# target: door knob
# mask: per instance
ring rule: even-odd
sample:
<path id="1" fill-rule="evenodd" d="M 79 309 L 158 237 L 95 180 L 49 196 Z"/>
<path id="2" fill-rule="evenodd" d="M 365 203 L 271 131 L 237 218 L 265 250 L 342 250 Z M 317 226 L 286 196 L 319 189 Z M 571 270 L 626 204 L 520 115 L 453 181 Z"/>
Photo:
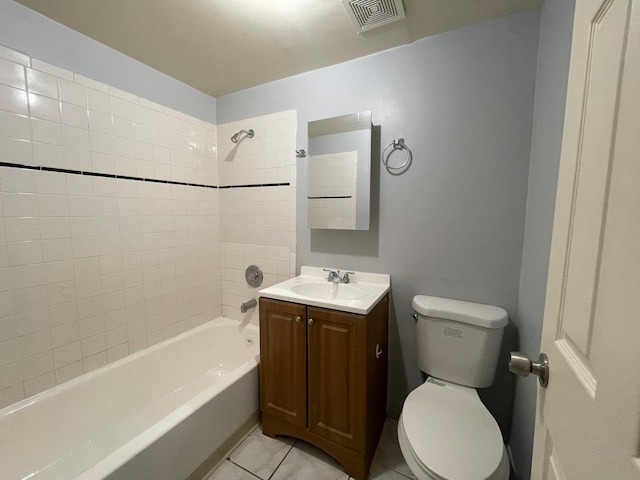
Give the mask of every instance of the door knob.
<path id="1" fill-rule="evenodd" d="M 308 321 L 308 322 L 309 325 L 313 325 L 314 323 L 314 321 L 311 317 Z"/>
<path id="2" fill-rule="evenodd" d="M 542 387 L 546 387 L 548 385 L 549 377 L 549 364 L 547 355 L 541 352 L 537 361 L 531 361 L 527 355 L 520 352 L 510 352 L 509 369 L 512 373 L 525 377 L 532 373 L 539 377 L 539 382 Z"/>
<path id="3" fill-rule="evenodd" d="M 301 323 L 301 318 L 302 317 L 298 316 L 295 318 L 295 322 L 297 323 Z"/>

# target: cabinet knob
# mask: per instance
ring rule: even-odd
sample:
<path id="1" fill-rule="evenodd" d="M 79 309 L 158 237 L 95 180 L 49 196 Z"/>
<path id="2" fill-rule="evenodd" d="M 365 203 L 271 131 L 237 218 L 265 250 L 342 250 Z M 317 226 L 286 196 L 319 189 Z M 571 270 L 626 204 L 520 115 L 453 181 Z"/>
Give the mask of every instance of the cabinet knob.
<path id="1" fill-rule="evenodd" d="M 311 317 L 308 321 L 309 326 L 310 325 L 313 325 L 314 321 Z"/>
<path id="2" fill-rule="evenodd" d="M 295 318 L 295 322 L 298 323 L 300 323 L 302 319 L 300 318 L 302 317 L 298 316 Z"/>

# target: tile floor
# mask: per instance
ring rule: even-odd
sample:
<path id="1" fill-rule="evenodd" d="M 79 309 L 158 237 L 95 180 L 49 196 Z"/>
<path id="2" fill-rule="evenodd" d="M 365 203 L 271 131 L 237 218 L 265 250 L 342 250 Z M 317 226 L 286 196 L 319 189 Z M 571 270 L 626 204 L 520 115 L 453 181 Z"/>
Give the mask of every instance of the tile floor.
<path id="1" fill-rule="evenodd" d="M 334 459 L 315 447 L 303 441 L 287 437 L 280 437 L 273 439 L 262 434 L 258 426 L 234 449 L 230 455 L 206 480 L 353 480 Z M 400 450 L 397 439 L 397 420 L 388 418 L 385 423 L 380 441 L 373 460 L 369 480 L 400 480 L 415 479 L 405 461 Z"/>

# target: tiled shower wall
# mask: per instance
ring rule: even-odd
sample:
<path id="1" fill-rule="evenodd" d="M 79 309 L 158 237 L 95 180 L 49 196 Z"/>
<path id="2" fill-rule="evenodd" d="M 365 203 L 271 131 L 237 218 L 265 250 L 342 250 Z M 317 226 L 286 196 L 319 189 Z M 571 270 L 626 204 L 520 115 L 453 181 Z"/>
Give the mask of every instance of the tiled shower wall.
<path id="1" fill-rule="evenodd" d="M 257 289 L 249 286 L 245 279 L 245 268 L 255 263 L 264 273 L 264 282 L 260 288 L 272 285 L 295 275 L 296 265 L 296 199 L 295 190 L 296 168 L 295 164 L 296 111 L 286 111 L 218 125 L 218 147 L 221 212 L 223 314 L 228 317 L 254 323 L 258 323 L 258 309 L 253 309 L 244 314 L 240 310 L 240 304 L 257 297 Z M 241 140 L 236 144 L 230 142 L 231 135 L 243 129 L 254 129 L 254 137 Z M 248 185 L 243 188 L 224 188 L 232 185 Z"/>
<path id="2" fill-rule="evenodd" d="M 216 126 L 4 48 L 0 47 L 0 234 L 0 408 L 158 342 L 221 314 L 222 303 L 220 213 L 216 151 Z"/>

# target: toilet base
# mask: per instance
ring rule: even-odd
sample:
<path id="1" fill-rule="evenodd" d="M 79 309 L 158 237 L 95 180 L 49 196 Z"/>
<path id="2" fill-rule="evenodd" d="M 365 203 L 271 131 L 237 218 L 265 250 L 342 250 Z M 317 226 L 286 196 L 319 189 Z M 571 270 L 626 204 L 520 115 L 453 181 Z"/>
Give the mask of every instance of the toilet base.
<path id="1" fill-rule="evenodd" d="M 400 448 L 407 464 L 418 480 L 448 480 L 441 477 L 432 476 L 423 469 L 415 458 L 407 439 L 403 424 L 403 419 L 401 414 L 398 424 L 398 439 Z M 507 451 L 503 445 L 503 454 L 499 466 L 493 475 L 485 479 L 476 479 L 479 480 L 509 480 L 510 476 L 510 466 Z"/>

